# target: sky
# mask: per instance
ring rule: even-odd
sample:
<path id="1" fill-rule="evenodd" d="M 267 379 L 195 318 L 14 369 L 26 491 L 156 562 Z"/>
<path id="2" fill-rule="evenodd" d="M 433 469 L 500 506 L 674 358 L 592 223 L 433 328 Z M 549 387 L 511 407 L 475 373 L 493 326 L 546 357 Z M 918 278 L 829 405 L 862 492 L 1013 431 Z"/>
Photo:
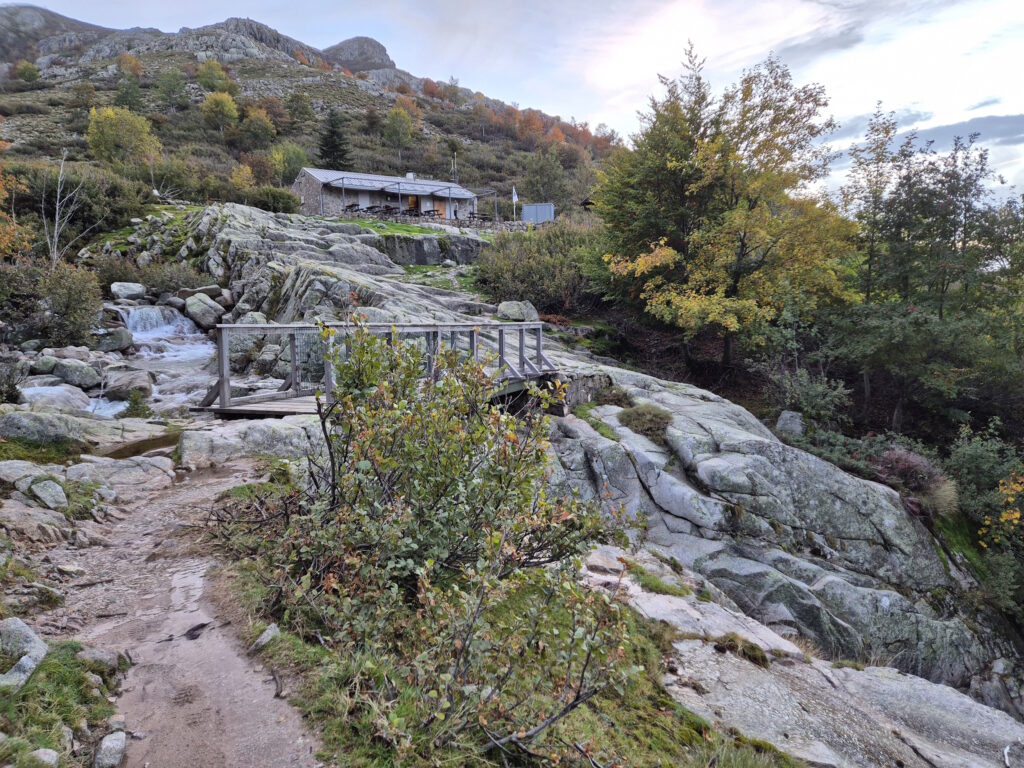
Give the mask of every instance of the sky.
<path id="1" fill-rule="evenodd" d="M 142 0 L 44 0 L 45 7 L 72 17 L 109 27 L 150 26 L 169 31 L 212 23 L 231 16 L 247 16 L 320 49 L 359 34 L 382 41 L 399 67 L 417 75 L 446 80 L 453 75 L 465 86 L 504 101 L 597 125 L 603 122 L 628 138 L 639 126 L 637 114 L 659 90 L 658 76 L 678 77 L 688 40 L 706 60 L 706 73 L 718 91 L 772 52 L 791 68 L 797 83 L 816 82 L 826 86 L 832 114 L 842 126 L 832 139 L 839 150 L 859 137 L 877 101 L 897 114 L 902 127 L 947 147 L 953 136 L 979 132 L 997 170 L 1019 189 L 1024 189 L 1024 94 L 1019 73 L 1024 41 L 1024 0 L 526 0 L 495 2 L 488 0 L 358 0 L 248 0 L 245 4 L 223 0 L 177 0 L 165 3 Z"/>

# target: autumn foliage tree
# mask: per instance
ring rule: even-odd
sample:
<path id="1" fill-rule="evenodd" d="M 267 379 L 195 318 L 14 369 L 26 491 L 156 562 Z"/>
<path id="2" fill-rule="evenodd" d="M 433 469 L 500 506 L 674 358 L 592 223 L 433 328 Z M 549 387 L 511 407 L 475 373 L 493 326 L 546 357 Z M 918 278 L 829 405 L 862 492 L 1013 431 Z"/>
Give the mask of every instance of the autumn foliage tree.
<path id="1" fill-rule="evenodd" d="M 238 120 L 238 108 L 232 96 L 225 92 L 216 91 L 208 93 L 200 107 L 202 114 L 208 125 L 218 130 L 223 134 L 224 130 L 227 126 L 232 125 Z"/>
<path id="2" fill-rule="evenodd" d="M 152 135 L 149 121 L 144 117 L 121 107 L 105 107 L 99 109 L 93 108 L 90 113 L 90 118 L 86 136 L 91 152 L 98 160 L 112 166 L 127 167 L 152 164 L 161 152 L 160 141 Z"/>
<path id="3" fill-rule="evenodd" d="M 703 62 L 689 49 L 686 74 L 678 80 L 661 79 L 667 94 L 654 100 L 631 150 L 623 150 L 611 158 L 594 194 L 597 210 L 608 225 L 614 250 L 607 257 L 612 274 L 640 299 L 649 313 L 691 335 L 710 327 L 724 336 L 723 363 L 731 363 L 732 340 L 739 334 L 755 340 L 784 308 L 801 313 L 844 295 L 841 274 L 851 228 L 829 204 L 811 198 L 805 188 L 828 172 L 829 151 L 821 142 L 836 126 L 821 114 L 828 102 L 820 85 L 796 86 L 787 67 L 773 57 L 743 74 L 741 80 L 716 98 L 702 73 Z"/>
<path id="4" fill-rule="evenodd" d="M 19 254 L 27 245 L 27 232 L 4 210 L 0 207 L 0 262 L 10 260 Z M 16 181 L 4 175 L 2 165 L 0 165 L 0 201 L 6 200 L 17 185 Z M 0 152 L 3 152 L 7 145 L 0 141 Z"/>

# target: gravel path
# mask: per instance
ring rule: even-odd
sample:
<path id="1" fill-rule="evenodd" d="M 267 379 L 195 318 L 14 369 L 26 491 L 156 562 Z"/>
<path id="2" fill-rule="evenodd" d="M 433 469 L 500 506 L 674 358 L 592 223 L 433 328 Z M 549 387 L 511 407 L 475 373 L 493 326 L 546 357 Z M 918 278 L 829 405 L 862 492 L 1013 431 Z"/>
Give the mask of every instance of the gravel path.
<path id="1" fill-rule="evenodd" d="M 247 656 L 232 628 L 209 595 L 211 558 L 196 554 L 189 544 L 192 537 L 175 535 L 183 525 L 202 521 L 213 499 L 224 490 L 252 478 L 250 465 L 189 474 L 169 487 L 121 489 L 122 520 L 107 524 L 104 534 L 111 546 L 81 549 L 61 548 L 48 551 L 48 559 L 63 566 L 77 566 L 85 571 L 66 587 L 65 605 L 33 618 L 37 630 L 52 637 L 68 637 L 115 651 L 127 651 L 134 662 L 116 706 L 126 718 L 129 737 L 125 765 L 129 768 L 178 768 L 185 765 L 232 768 L 314 768 L 316 741 L 306 730 L 298 713 L 281 699 L 274 698 L 275 686 L 270 674 Z"/>

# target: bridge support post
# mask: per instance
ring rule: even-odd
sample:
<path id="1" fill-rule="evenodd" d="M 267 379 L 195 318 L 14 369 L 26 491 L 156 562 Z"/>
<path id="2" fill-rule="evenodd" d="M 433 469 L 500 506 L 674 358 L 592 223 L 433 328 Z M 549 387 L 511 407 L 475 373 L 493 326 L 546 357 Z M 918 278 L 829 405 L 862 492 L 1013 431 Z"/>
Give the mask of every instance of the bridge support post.
<path id="1" fill-rule="evenodd" d="M 217 334 L 218 359 L 219 377 L 218 383 L 219 389 L 219 403 L 221 408 L 228 408 L 231 404 L 230 369 L 229 342 L 227 329 L 223 327 L 218 327 Z"/>
<path id="2" fill-rule="evenodd" d="M 289 337 L 290 371 L 291 379 L 291 388 L 296 397 L 300 387 L 300 378 L 298 358 L 297 337 L 295 332 L 290 332 Z"/>
<path id="3" fill-rule="evenodd" d="M 326 349 L 324 363 L 324 370 L 323 383 L 326 399 L 328 403 L 333 402 L 335 384 L 334 375 L 334 339 L 333 334 L 328 334 L 326 341 Z"/>

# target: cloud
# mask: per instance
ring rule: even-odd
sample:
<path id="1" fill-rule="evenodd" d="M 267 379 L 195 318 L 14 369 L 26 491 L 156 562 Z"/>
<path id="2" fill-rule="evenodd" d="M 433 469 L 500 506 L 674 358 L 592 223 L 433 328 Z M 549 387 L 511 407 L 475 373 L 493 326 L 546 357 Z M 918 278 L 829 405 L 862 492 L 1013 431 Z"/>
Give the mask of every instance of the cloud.
<path id="1" fill-rule="evenodd" d="M 920 141 L 933 141 L 940 151 L 949 147 L 956 136 L 965 137 L 975 133 L 979 134 L 979 143 L 1003 146 L 1014 146 L 1024 144 L 1024 113 L 1015 115 L 985 116 L 950 124 L 930 127 L 916 132 Z"/>
<path id="2" fill-rule="evenodd" d="M 832 32 L 823 34 L 819 28 L 807 35 L 785 41 L 775 48 L 775 52 L 779 59 L 791 67 L 802 66 L 822 56 L 838 50 L 844 50 L 856 47 L 865 40 L 863 26 L 858 23 L 849 23 Z"/>
<path id="3" fill-rule="evenodd" d="M 968 107 L 968 111 L 975 111 L 986 107 L 998 105 L 1002 102 L 1003 99 L 996 97 L 986 99 Z"/>

